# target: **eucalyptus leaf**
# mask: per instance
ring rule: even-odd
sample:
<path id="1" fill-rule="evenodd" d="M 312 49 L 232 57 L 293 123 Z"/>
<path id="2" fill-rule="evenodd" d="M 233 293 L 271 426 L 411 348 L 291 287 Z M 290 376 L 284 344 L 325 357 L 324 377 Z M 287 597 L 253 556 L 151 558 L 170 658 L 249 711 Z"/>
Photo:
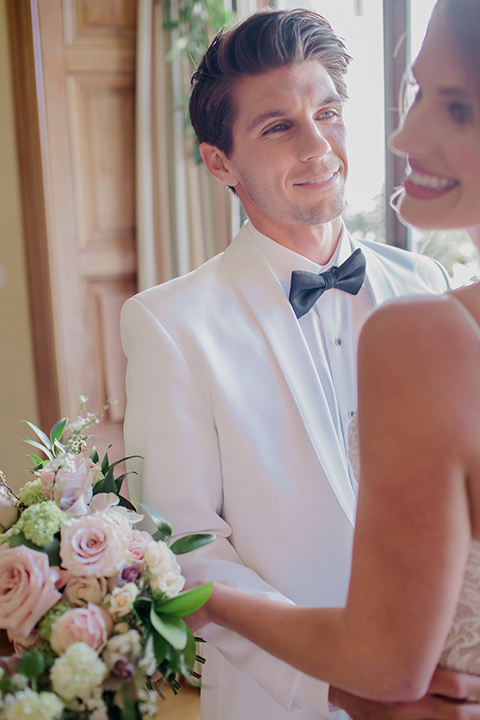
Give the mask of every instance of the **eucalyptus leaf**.
<path id="1" fill-rule="evenodd" d="M 154 522 L 158 529 L 158 533 L 153 536 L 155 540 L 163 540 L 171 537 L 172 532 L 172 528 L 169 522 L 153 508 L 148 505 L 139 502 L 140 507 L 142 507 L 149 516 Z M 164 537 L 157 537 L 159 532 Z"/>
<path id="2" fill-rule="evenodd" d="M 177 650 L 183 650 L 187 643 L 188 638 L 187 631 L 187 627 L 183 621 L 175 616 L 165 614 L 158 614 L 152 605 L 150 616 L 150 620 L 155 630 Z"/>
<path id="3" fill-rule="evenodd" d="M 185 536 L 174 542 L 169 548 L 177 555 L 188 553 L 201 547 L 210 544 L 216 539 L 216 535 L 212 534 L 194 534 Z"/>
<path id="4" fill-rule="evenodd" d="M 212 594 L 213 588 L 212 582 L 194 587 L 186 591 L 181 593 L 175 597 L 161 600 L 154 600 L 154 607 L 157 612 L 165 613 L 174 615 L 178 617 L 184 617 L 196 611 L 206 603 Z"/>
<path id="5" fill-rule="evenodd" d="M 68 422 L 68 418 L 63 418 L 55 423 L 51 430 L 50 438 L 52 445 L 56 441 L 60 441 L 66 426 Z"/>

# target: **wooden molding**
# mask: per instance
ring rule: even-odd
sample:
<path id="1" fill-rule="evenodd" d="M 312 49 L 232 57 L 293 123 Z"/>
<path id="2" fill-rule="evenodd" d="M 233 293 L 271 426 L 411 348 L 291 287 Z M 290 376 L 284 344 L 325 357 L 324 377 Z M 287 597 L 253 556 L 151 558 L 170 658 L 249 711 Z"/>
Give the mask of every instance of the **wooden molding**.
<path id="1" fill-rule="evenodd" d="M 36 6 L 37 0 L 6 0 L 10 47 L 21 190 L 23 225 L 29 294 L 29 300 L 35 364 L 37 394 L 41 426 L 47 431 L 60 418 L 60 405 L 57 379 L 48 246 L 47 219 L 42 164 L 42 148 L 39 110 L 43 105 L 41 80 L 42 76 L 41 60 L 34 48 L 39 46 Z"/>

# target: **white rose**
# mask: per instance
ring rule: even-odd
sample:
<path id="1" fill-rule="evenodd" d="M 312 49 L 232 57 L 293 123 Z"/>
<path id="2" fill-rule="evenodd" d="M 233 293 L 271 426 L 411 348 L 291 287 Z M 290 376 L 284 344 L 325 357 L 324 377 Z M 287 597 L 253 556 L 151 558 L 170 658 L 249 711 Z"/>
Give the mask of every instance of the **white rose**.
<path id="1" fill-rule="evenodd" d="M 152 590 L 158 589 L 166 593 L 167 596 L 172 597 L 178 594 L 183 588 L 185 580 L 181 574 L 181 569 L 174 554 L 164 542 L 160 541 L 156 542 L 152 541 L 147 548 L 144 556 L 145 562 L 151 574 L 150 582 L 150 586 Z"/>
<path id="2" fill-rule="evenodd" d="M 139 592 L 139 589 L 135 583 L 130 582 L 121 587 L 114 588 L 111 594 L 107 599 L 110 603 L 109 612 L 115 617 L 121 617 L 127 614 L 131 611 L 132 605 L 136 598 Z"/>
<path id="3" fill-rule="evenodd" d="M 130 629 L 129 631 L 121 635 L 114 636 L 109 639 L 102 653 L 102 658 L 109 672 L 114 668 L 116 662 L 120 659 L 128 659 L 134 662 L 139 658 L 141 650 L 141 638 L 138 631 Z"/>
<path id="4" fill-rule="evenodd" d="M 86 607 L 88 602 L 98 605 L 101 605 L 107 593 L 107 580 L 103 577 L 98 578 L 94 577 L 74 577 L 68 581 L 63 593 L 64 599 L 73 607 Z"/>
<path id="5" fill-rule="evenodd" d="M 8 489 L 2 484 L 0 484 L 0 532 L 3 533 L 11 527 L 17 520 L 17 500 Z"/>
<path id="6" fill-rule="evenodd" d="M 179 573 L 181 572 L 175 573 L 170 572 L 168 573 L 152 574 L 150 581 L 150 586 L 153 591 L 158 589 L 164 592 L 167 597 L 173 597 L 179 594 L 183 589 L 185 582 L 185 578 Z"/>

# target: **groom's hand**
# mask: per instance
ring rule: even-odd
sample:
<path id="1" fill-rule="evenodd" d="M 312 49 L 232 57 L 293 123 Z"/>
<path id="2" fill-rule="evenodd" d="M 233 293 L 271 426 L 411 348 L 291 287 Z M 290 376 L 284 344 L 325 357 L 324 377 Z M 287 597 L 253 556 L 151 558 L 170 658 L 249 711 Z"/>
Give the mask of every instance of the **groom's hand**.
<path id="1" fill-rule="evenodd" d="M 330 686 L 329 699 L 331 703 L 347 712 L 353 720 L 480 720 L 480 677 L 474 675 L 451 672 L 437 667 L 426 695 L 418 701 L 391 703 L 381 703 L 360 698 Z"/>

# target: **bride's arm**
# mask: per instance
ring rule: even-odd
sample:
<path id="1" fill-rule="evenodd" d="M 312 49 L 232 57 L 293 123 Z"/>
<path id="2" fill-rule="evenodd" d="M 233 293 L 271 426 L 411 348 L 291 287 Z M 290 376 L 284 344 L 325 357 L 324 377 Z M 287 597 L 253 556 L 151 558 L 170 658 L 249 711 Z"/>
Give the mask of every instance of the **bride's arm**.
<path id="1" fill-rule="evenodd" d="M 218 585 L 207 611 L 211 619 L 238 632 L 303 671 L 353 693 L 376 700 L 412 700 L 424 696 L 441 653 L 455 610 L 471 538 L 466 472 L 471 452 L 480 437 L 478 410 L 480 399 L 479 372 L 480 348 L 474 335 L 458 324 L 457 310 L 444 300 L 433 299 L 426 304 L 412 301 L 393 304 L 376 311 L 363 330 L 359 352 L 359 411 L 361 478 L 351 580 L 345 609 L 325 609 L 293 607 L 240 594 Z"/>

